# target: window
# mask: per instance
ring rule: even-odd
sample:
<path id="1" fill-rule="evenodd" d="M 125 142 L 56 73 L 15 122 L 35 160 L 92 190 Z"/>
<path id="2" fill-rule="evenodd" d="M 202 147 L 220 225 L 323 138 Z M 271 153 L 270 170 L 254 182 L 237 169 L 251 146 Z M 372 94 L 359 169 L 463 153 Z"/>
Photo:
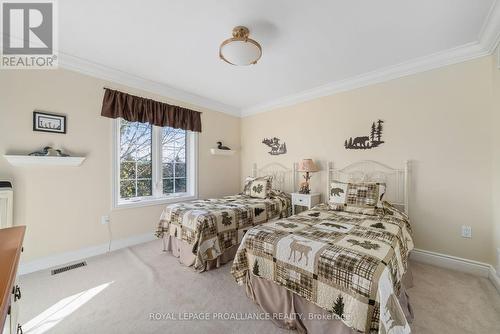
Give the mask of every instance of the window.
<path id="1" fill-rule="evenodd" d="M 186 131 L 177 129 L 167 128 L 162 128 L 162 168 L 163 194 L 185 193 L 187 184 L 186 163 L 186 152 L 187 140 Z"/>
<path id="2" fill-rule="evenodd" d="M 119 175 L 120 181 L 120 199 L 131 199 L 135 198 L 148 197 L 153 195 L 152 151 L 152 125 L 141 123 L 132 123 L 125 121 L 121 121 L 120 128 L 120 163 L 119 167 L 120 171 Z"/>
<path id="3" fill-rule="evenodd" d="M 162 128 L 143 123 L 129 122 L 118 118 L 116 122 L 115 169 L 114 179 L 115 183 L 113 194 L 115 207 L 125 207 L 157 204 L 196 198 L 196 136 L 194 132 L 166 127 Z"/>

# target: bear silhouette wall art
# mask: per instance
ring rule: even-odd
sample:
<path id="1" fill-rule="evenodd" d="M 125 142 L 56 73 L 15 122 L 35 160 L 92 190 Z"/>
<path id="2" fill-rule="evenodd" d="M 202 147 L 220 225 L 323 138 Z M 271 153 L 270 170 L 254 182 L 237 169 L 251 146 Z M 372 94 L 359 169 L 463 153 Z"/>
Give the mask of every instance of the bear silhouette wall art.
<path id="1" fill-rule="evenodd" d="M 369 136 L 361 136 L 353 138 L 351 137 L 345 140 L 344 145 L 346 149 L 371 149 L 379 146 L 385 142 L 382 140 L 383 126 L 384 121 L 379 119 L 377 122 L 373 122 L 371 127 L 371 131 Z"/>

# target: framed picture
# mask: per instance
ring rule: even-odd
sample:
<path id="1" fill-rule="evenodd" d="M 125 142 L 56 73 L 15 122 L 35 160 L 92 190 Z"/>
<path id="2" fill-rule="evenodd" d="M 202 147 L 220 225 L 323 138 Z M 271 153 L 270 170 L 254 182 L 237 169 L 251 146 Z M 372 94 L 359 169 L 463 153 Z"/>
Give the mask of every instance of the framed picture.
<path id="1" fill-rule="evenodd" d="M 66 124 L 66 116 L 48 113 L 37 111 L 33 111 L 33 131 L 37 131 L 66 134 Z"/>

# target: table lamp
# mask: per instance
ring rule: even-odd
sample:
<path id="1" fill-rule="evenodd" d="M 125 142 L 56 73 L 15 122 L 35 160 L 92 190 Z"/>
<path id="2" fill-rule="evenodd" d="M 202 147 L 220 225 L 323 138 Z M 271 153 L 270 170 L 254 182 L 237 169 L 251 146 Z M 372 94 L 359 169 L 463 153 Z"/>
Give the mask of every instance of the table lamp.
<path id="1" fill-rule="evenodd" d="M 310 192 L 309 181 L 311 177 L 310 177 L 309 173 L 316 172 L 319 170 L 312 159 L 304 159 L 299 163 L 298 167 L 298 171 L 300 172 L 304 172 L 306 173 L 304 177 L 305 181 L 306 182 L 301 182 L 299 186 L 299 193 L 304 194 L 309 194 Z"/>

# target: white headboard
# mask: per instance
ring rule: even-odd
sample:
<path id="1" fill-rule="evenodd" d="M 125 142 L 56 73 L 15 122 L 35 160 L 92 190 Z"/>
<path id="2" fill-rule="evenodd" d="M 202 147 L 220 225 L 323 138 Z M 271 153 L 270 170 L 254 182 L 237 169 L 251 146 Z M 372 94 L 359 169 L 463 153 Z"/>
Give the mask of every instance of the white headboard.
<path id="1" fill-rule="evenodd" d="M 387 187 L 384 199 L 403 210 L 407 215 L 409 211 L 410 161 L 404 161 L 404 169 L 395 169 L 379 162 L 368 160 L 364 160 L 353 163 L 341 169 L 336 169 L 332 162 L 328 162 L 327 183 L 327 194 L 329 194 L 331 181 L 335 180 L 343 182 L 385 182 Z"/>
<path id="2" fill-rule="evenodd" d="M 280 190 L 284 192 L 291 193 L 295 191 L 296 176 L 295 165 L 294 163 L 292 169 L 278 163 L 271 163 L 259 168 L 255 162 L 252 169 L 252 176 L 257 177 L 269 175 L 273 177 L 273 189 Z"/>

